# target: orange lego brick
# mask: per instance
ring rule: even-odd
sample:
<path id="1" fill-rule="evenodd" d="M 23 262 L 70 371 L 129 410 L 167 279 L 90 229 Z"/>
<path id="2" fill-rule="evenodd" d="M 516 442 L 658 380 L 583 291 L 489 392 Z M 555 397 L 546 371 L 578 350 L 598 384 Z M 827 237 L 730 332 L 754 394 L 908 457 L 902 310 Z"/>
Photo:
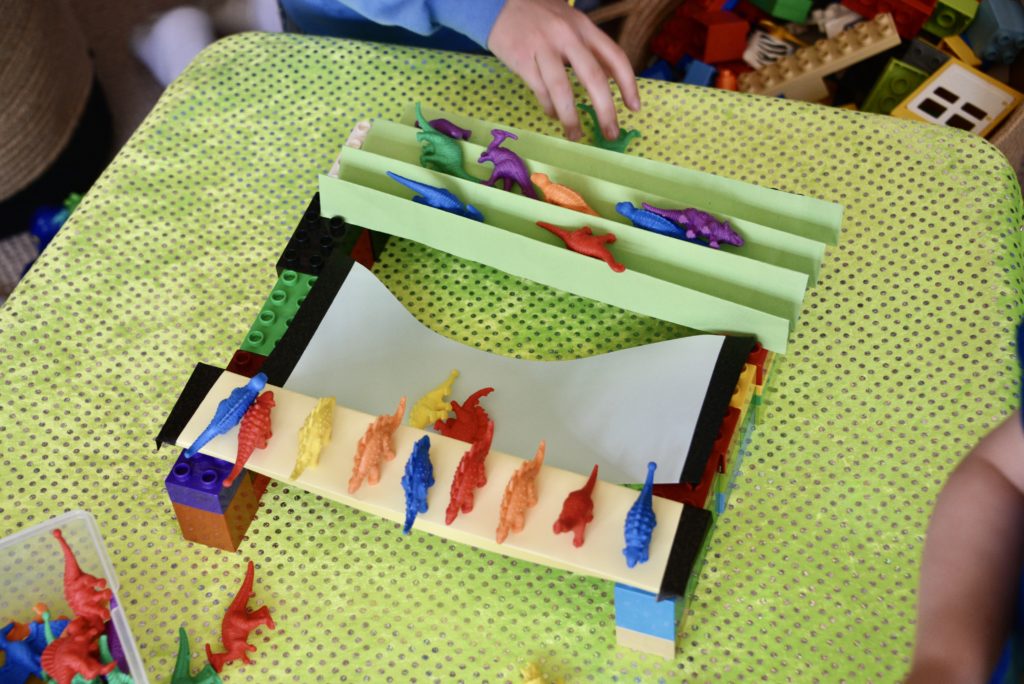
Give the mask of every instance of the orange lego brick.
<path id="1" fill-rule="evenodd" d="M 172 504 L 184 538 L 190 541 L 232 552 L 237 550 L 258 509 L 258 499 L 249 478 L 242 478 L 234 498 L 223 514 L 203 510 L 179 503 Z"/>

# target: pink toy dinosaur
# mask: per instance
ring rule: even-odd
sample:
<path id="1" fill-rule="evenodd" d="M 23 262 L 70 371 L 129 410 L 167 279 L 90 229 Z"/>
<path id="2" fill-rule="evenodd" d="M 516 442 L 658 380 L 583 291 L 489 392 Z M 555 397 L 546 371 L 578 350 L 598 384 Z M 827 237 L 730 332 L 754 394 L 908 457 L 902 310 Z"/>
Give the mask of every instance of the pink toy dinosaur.
<path id="1" fill-rule="evenodd" d="M 499 523 L 496 534 L 496 541 L 500 544 L 506 540 L 510 531 L 517 533 L 521 532 L 525 525 L 525 517 L 527 510 L 536 504 L 538 500 L 536 485 L 536 478 L 543 464 L 546 443 L 542 441 L 533 460 L 524 462 L 508 481 L 501 504 Z"/>
<path id="2" fill-rule="evenodd" d="M 549 223 L 538 221 L 537 225 L 559 237 L 565 244 L 567 248 L 580 254 L 601 260 L 608 264 L 614 272 L 625 272 L 625 266 L 615 260 L 605 244 L 615 243 L 617 237 L 612 233 L 606 233 L 602 235 L 594 235 L 590 227 L 586 226 L 573 230 L 562 228 Z"/>
<path id="3" fill-rule="evenodd" d="M 493 391 L 492 387 L 486 387 L 470 395 L 462 405 L 455 401 L 451 401 L 451 407 L 455 417 L 436 421 L 433 428 L 442 435 L 470 443 L 475 443 L 481 439 L 486 431 L 489 417 L 485 409 L 479 405 L 479 400 Z"/>
<path id="4" fill-rule="evenodd" d="M 392 436 L 404 417 L 406 405 L 406 397 L 402 397 L 394 415 L 379 416 L 369 426 L 358 444 L 351 477 L 348 486 L 348 493 L 356 493 L 365 479 L 372 485 L 376 485 L 380 478 L 380 469 L 382 461 L 392 461 L 396 456 L 392 442 Z"/>
<path id="5" fill-rule="evenodd" d="M 254 564 L 249 560 L 245 578 L 238 592 L 228 608 L 222 621 L 221 634 L 222 643 L 227 650 L 225 653 L 213 653 L 210 644 L 206 645 L 207 658 L 216 672 L 220 673 L 226 663 L 240 659 L 247 664 L 252 664 L 247 652 L 255 651 L 256 647 L 247 642 L 249 634 L 258 627 L 264 625 L 273 630 L 275 625 L 268 608 L 264 606 L 252 612 L 247 607 L 248 600 L 253 596 Z"/>
<path id="6" fill-rule="evenodd" d="M 493 421 L 488 420 L 486 428 L 481 438 L 473 443 L 460 460 L 450 490 L 450 501 L 446 511 L 446 524 L 450 525 L 460 513 L 470 513 L 474 506 L 474 493 L 476 489 L 485 485 L 487 481 L 485 466 L 485 459 L 489 452 L 493 435 L 494 425 Z"/>
<path id="7" fill-rule="evenodd" d="M 223 482 L 223 487 L 231 487 L 234 481 L 240 473 L 256 448 L 262 449 L 267 447 L 268 441 L 272 436 L 270 413 L 275 404 L 273 392 L 268 391 L 261 394 L 249 408 L 243 417 L 240 424 L 236 457 L 232 470 Z"/>
<path id="8" fill-rule="evenodd" d="M 574 532 L 573 545 L 579 548 L 584 542 L 584 532 L 586 527 L 593 519 L 594 504 L 592 498 L 592 493 L 596 482 L 599 466 L 595 464 L 591 474 L 585 485 L 580 489 L 572 491 L 564 501 L 561 513 L 553 526 L 554 533 L 558 534 L 572 530 Z"/>
<path id="9" fill-rule="evenodd" d="M 80 675 L 86 680 L 91 681 L 114 670 L 117 666 L 116 661 L 104 665 L 98 661 L 98 645 L 95 641 L 99 632 L 94 629 L 92 621 L 79 617 L 70 623 L 61 637 L 54 640 L 43 650 L 40 660 L 41 667 L 47 675 L 59 684 L 71 684 L 76 675 Z"/>
<path id="10" fill-rule="evenodd" d="M 495 188 L 498 181 L 502 181 L 504 190 L 512 192 L 515 185 L 519 186 L 523 195 L 534 199 L 538 198 L 530 180 L 530 175 L 523 160 L 512 151 L 501 146 L 505 139 L 515 140 L 519 138 L 514 134 L 500 129 L 493 129 L 491 133 L 493 138 L 486 150 L 478 158 L 478 163 L 491 162 L 495 165 L 491 177 L 482 183 Z"/>
<path id="11" fill-rule="evenodd" d="M 103 623 L 110 619 L 108 603 L 114 593 L 106 585 L 106 580 L 84 573 L 79 566 L 74 553 L 63 537 L 61 530 L 57 529 L 52 531 L 61 546 L 65 557 L 64 590 L 65 599 L 77 618 L 90 622 Z"/>

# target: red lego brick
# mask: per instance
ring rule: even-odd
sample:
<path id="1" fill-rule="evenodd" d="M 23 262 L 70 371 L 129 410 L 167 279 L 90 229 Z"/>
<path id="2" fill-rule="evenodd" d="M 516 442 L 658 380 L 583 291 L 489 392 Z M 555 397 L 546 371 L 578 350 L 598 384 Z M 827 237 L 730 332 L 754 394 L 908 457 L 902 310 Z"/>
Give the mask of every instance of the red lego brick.
<path id="1" fill-rule="evenodd" d="M 187 540 L 232 552 L 237 550 L 258 509 L 258 499 L 249 478 L 239 478 L 240 485 L 231 503 L 223 514 L 203 510 L 179 503 L 172 503 L 183 537 Z"/>
<path id="2" fill-rule="evenodd" d="M 237 350 L 228 365 L 226 370 L 232 372 L 252 378 L 259 371 L 266 360 L 266 356 L 243 350 Z"/>
<path id="3" fill-rule="evenodd" d="M 251 477 L 253 489 L 258 502 L 260 500 L 267 489 L 271 480 L 268 476 L 248 471 Z"/>
<path id="4" fill-rule="evenodd" d="M 695 486 L 689 483 L 655 484 L 652 490 L 653 495 L 659 496 L 691 506 L 702 508 L 706 507 L 708 496 L 717 471 L 717 459 L 711 457 L 708 462 L 699 484 Z"/>
<path id="5" fill-rule="evenodd" d="M 358 237 L 352 249 L 351 256 L 354 260 L 368 269 L 373 267 L 375 260 L 369 231 L 364 229 Z"/>
<path id="6" fill-rule="evenodd" d="M 756 369 L 755 384 L 759 387 L 763 386 L 765 381 L 764 374 L 765 365 L 767 360 L 768 351 L 758 343 L 756 343 L 754 349 L 749 356 L 747 362 L 755 366 Z"/>
<path id="7" fill-rule="evenodd" d="M 662 26 L 651 42 L 651 51 L 656 55 L 670 64 L 675 65 L 690 51 L 690 47 L 696 38 L 692 33 L 695 26 L 683 12 L 684 5 L 678 9 Z"/>
<path id="8" fill-rule="evenodd" d="M 937 0 L 842 0 L 843 5 L 853 11 L 869 19 L 886 12 L 891 14 L 900 37 L 905 40 L 911 40 L 919 33 L 922 27 L 934 11 Z"/>
<path id="9" fill-rule="evenodd" d="M 694 27 L 688 32 L 694 37 L 688 54 L 701 61 L 711 64 L 741 60 L 747 45 L 747 39 L 750 29 L 750 24 L 735 13 L 726 11 L 709 11 L 700 14 L 689 20 Z"/>
<path id="10" fill-rule="evenodd" d="M 741 411 L 734 407 L 730 406 L 728 412 L 721 425 L 718 437 L 712 447 L 712 459 L 716 461 L 718 472 L 724 473 L 726 469 L 726 461 L 731 444 L 741 416 Z"/>
<path id="11" fill-rule="evenodd" d="M 761 21 L 771 19 L 771 16 L 766 12 L 747 0 L 740 0 L 732 10 L 737 15 L 748 22 L 750 25 L 755 26 Z"/>

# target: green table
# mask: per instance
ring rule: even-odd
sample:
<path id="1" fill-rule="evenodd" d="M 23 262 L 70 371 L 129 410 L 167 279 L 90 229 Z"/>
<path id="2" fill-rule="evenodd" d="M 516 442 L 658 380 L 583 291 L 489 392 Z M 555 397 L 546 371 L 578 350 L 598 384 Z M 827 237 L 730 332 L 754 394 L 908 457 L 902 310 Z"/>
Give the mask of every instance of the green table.
<path id="1" fill-rule="evenodd" d="M 1021 196 L 1012 171 L 994 147 L 958 131 L 785 101 L 657 82 L 641 83 L 644 111 L 626 120 L 646 134 L 634 153 L 841 203 L 847 208 L 841 244 L 829 250 L 819 284 L 809 293 L 787 355 L 777 360 L 759 425 L 728 510 L 719 522 L 675 662 L 615 649 L 611 585 L 439 541 L 274 483 L 238 555 L 183 542 L 162 484 L 176 453 L 153 450 L 153 439 L 196 361 L 226 365 L 275 280 L 274 262 L 354 122 L 375 117 L 397 119 L 406 103 L 417 100 L 556 135 L 521 84 L 493 59 L 287 35 L 247 34 L 226 39 L 207 49 L 171 87 L 0 312 L 1 535 L 75 507 L 90 510 L 98 520 L 123 585 L 121 597 L 152 678 L 161 682 L 172 670 L 179 624 L 187 627 L 195 647 L 218 638 L 220 618 L 251 557 L 257 564 L 257 600 L 271 607 L 279 629 L 257 632 L 255 665 L 227 669 L 224 681 L 519 681 L 519 666 L 539 660 L 546 675 L 574 681 L 894 681 L 904 672 L 911 651 L 918 562 L 929 508 L 947 473 L 975 441 L 1015 404 L 1016 376 L 1011 329 L 1022 312 Z M 681 334 L 681 329 L 579 300 L 395 239 L 376 270 L 419 319 L 443 333 L 492 350 L 536 358 L 593 353 Z"/>

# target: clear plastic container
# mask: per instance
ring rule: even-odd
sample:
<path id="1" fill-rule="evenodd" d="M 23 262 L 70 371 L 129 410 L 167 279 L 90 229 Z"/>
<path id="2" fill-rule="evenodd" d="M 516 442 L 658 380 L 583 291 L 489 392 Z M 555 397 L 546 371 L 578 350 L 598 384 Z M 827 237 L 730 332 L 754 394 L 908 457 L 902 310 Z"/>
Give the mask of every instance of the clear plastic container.
<path id="1" fill-rule="evenodd" d="M 51 532 L 60 529 L 64 538 L 74 552 L 82 571 L 105 579 L 114 596 L 110 604 L 112 629 L 120 646 L 120 653 L 114 644 L 115 636 L 109 636 L 112 650 L 121 667 L 132 676 L 136 684 L 149 684 L 146 672 L 123 610 L 117 600 L 118 581 L 95 519 L 85 511 L 72 511 L 21 531 L 0 540 L 0 627 L 12 621 L 28 622 L 36 618 L 33 607 L 37 603 L 45 603 L 53 617 L 74 617 L 63 595 L 64 557 L 60 544 Z"/>

